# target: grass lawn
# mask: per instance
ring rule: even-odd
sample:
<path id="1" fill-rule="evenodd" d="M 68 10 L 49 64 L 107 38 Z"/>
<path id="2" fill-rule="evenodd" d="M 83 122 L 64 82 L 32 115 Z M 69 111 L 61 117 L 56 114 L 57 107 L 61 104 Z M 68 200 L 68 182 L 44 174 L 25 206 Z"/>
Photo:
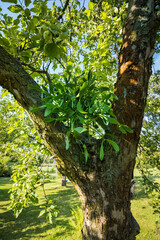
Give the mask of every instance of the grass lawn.
<path id="1" fill-rule="evenodd" d="M 46 184 L 46 189 L 50 199 L 55 199 L 55 203 L 60 207 L 60 213 L 52 225 L 48 224 L 44 216 L 37 218 L 39 214 L 39 208 L 36 206 L 30 206 L 23 211 L 17 219 L 14 218 L 12 211 L 7 211 L 7 207 L 9 203 L 9 197 L 8 190 L 11 185 L 9 178 L 0 178 L 0 240 L 12 240 L 16 239 L 23 240 L 27 239 L 34 240 L 81 240 L 81 236 L 80 229 L 81 221 L 77 220 L 75 221 L 76 216 L 73 214 L 73 209 L 79 209 L 80 203 L 78 195 L 70 182 L 67 182 L 67 187 L 61 187 L 61 180 L 58 176 L 57 178 Z M 143 188 L 141 184 L 141 177 L 136 170 L 136 195 L 132 201 L 132 210 L 133 214 L 139 223 L 141 227 L 141 232 L 137 238 L 137 240 L 160 240 L 160 235 L 156 235 L 155 232 L 156 227 L 155 223 L 157 216 L 153 215 L 153 211 L 150 205 L 150 200 L 146 196 Z M 41 201 L 43 201 L 42 190 L 38 190 L 41 197 Z M 79 214 L 79 218 L 81 218 L 81 211 Z"/>

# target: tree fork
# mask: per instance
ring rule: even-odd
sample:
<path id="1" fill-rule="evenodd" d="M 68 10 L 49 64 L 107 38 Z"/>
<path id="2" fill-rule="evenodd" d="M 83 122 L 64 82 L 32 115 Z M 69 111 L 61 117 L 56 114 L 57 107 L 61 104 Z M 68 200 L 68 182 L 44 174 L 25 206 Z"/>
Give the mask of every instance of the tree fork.
<path id="1" fill-rule="evenodd" d="M 151 75 L 152 59 L 153 54 L 157 28 L 157 18 L 155 12 L 155 2 L 151 0 L 146 1 L 132 0 L 129 3 L 128 13 L 125 26 L 123 32 L 123 40 L 121 49 L 119 55 L 119 65 L 118 78 L 115 87 L 115 93 L 118 97 L 113 106 L 113 110 L 120 123 L 125 124 L 133 129 L 133 134 L 129 134 L 124 135 L 116 130 L 114 126 L 112 130 L 119 138 L 120 151 L 117 157 L 114 152 L 112 155 L 108 154 L 108 158 L 106 161 L 112 160 L 119 169 L 119 171 L 113 165 L 111 170 L 114 175 L 110 188 L 109 189 L 108 184 L 98 193 L 100 201 L 98 201 L 91 193 L 86 197 L 87 201 L 86 205 L 84 208 L 84 226 L 82 231 L 83 239 L 88 240 L 93 239 L 112 240 L 134 240 L 139 232 L 139 227 L 136 221 L 130 211 L 130 195 L 129 191 L 133 172 L 142 124 L 147 95 L 149 79 Z M 94 199 L 96 199 L 95 204 L 101 202 L 100 208 L 97 212 L 93 205 Z M 102 182 L 109 176 L 105 173 Z M 93 196 L 90 199 L 92 204 L 88 204 L 89 196 Z M 106 208 L 106 202 L 109 202 L 109 209 Z M 112 197 L 104 193 L 111 193 Z M 102 192 L 106 197 L 102 196 Z M 117 220 L 119 215 L 119 223 Z M 92 184 L 96 186 L 96 183 Z"/>
<path id="2" fill-rule="evenodd" d="M 68 151 L 65 148 L 65 142 L 66 130 L 63 124 L 57 123 L 58 124 L 45 123 L 43 110 L 33 113 L 30 111 L 32 107 L 36 107 L 42 105 L 40 94 L 36 91 L 28 88 L 28 84 L 36 84 L 34 80 L 29 76 L 19 63 L 2 48 L 0 46 L 0 85 L 5 88 L 13 94 L 17 100 L 29 114 L 49 150 L 57 157 L 58 168 L 71 180 L 81 197 L 84 216 L 84 222 L 82 232 L 83 240 L 135 240 L 139 230 L 139 226 L 131 214 L 130 205 L 130 189 L 135 161 L 146 101 L 149 78 L 151 74 L 152 58 L 154 51 L 155 38 L 157 27 L 155 11 L 155 0 L 130 0 L 126 22 L 123 32 L 123 41 L 119 56 L 119 68 L 117 82 L 115 85 L 115 93 L 119 99 L 113 103 L 113 110 L 120 123 L 125 124 L 133 129 L 133 134 L 122 134 L 118 131 L 116 126 L 112 126 L 112 133 L 118 136 L 118 142 L 120 149 L 119 153 L 115 152 L 112 148 L 104 144 L 105 157 L 101 162 L 98 151 L 99 141 L 93 142 L 89 148 L 90 156 L 86 165 L 80 158 L 81 152 L 79 147 L 71 137 L 70 142 L 70 147 Z"/>

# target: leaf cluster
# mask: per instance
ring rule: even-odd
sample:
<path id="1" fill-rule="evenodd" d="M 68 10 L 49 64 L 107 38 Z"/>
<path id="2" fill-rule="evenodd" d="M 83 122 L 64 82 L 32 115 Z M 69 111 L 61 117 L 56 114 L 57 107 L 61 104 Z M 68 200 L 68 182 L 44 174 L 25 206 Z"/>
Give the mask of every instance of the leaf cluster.
<path id="1" fill-rule="evenodd" d="M 34 204 L 38 204 L 38 198 L 36 194 L 36 188 L 42 184 L 41 177 L 41 172 L 37 167 L 37 163 L 33 160 L 29 159 L 29 162 L 27 158 L 25 160 L 25 164 L 18 164 L 14 169 L 11 179 L 13 182 L 12 188 L 10 191 L 10 196 L 11 202 L 9 208 L 13 210 L 14 212 L 15 217 L 17 218 L 22 211 L 24 207 L 27 207 L 30 201 Z"/>
<path id="2" fill-rule="evenodd" d="M 104 156 L 103 145 L 104 141 L 108 141 L 116 151 L 119 151 L 119 147 L 114 140 L 105 138 L 106 134 L 111 138 L 116 138 L 116 136 L 110 134 L 110 128 L 109 124 L 113 124 L 118 125 L 120 130 L 124 133 L 128 132 L 132 132 L 132 130 L 126 126 L 121 124 L 117 121 L 115 116 L 112 111 L 112 103 L 113 99 L 117 99 L 116 95 L 112 93 L 108 87 L 98 87 L 96 83 L 96 78 L 90 70 L 87 75 L 83 72 L 78 76 L 72 76 L 72 72 L 67 70 L 66 74 L 63 78 L 56 82 L 51 84 L 48 89 L 43 87 L 41 88 L 33 85 L 29 85 L 30 88 L 36 89 L 42 93 L 42 99 L 45 104 L 37 108 L 32 109 L 32 112 L 36 111 L 43 108 L 45 109 L 44 114 L 46 122 L 54 122 L 58 121 L 64 123 L 68 129 L 66 135 L 66 149 L 69 150 L 69 138 L 71 134 L 73 135 L 76 140 L 82 143 L 84 150 L 84 154 L 87 162 L 89 155 L 85 144 L 83 141 L 83 133 L 86 132 L 89 142 L 91 137 L 102 139 L 102 142 L 100 150 L 100 158 L 102 161 Z M 51 115 L 54 114 L 54 117 Z"/>
<path id="3" fill-rule="evenodd" d="M 14 211 L 14 214 L 16 218 L 17 218 L 24 208 L 28 206 L 30 203 L 33 204 L 39 204 L 39 199 L 36 192 L 37 188 L 42 187 L 44 193 L 45 201 L 45 205 L 40 205 L 40 207 L 44 209 L 40 211 L 39 217 L 40 217 L 45 214 L 46 214 L 46 218 L 49 223 L 52 223 L 53 217 L 56 217 L 59 211 L 57 207 L 53 204 L 51 200 L 48 200 L 48 198 L 45 191 L 44 186 L 45 183 L 48 182 L 46 173 L 42 171 L 42 168 L 40 163 L 38 159 L 34 158 L 32 158 L 28 155 L 23 161 L 16 166 L 14 168 L 13 175 L 12 173 L 11 179 L 13 183 L 12 185 L 12 189 L 10 191 L 10 197 L 11 201 L 9 207 L 8 206 L 9 211 L 10 209 Z"/>

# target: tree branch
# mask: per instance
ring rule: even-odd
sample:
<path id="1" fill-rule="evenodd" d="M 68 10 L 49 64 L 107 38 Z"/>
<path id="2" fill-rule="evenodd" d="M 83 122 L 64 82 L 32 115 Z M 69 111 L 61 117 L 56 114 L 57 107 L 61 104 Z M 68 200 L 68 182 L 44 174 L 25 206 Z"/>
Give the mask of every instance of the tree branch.
<path id="1" fill-rule="evenodd" d="M 47 70 L 44 69 L 44 70 L 34 68 L 32 65 L 24 63 L 25 62 L 20 63 L 24 66 L 26 66 L 32 70 L 34 72 L 36 72 L 40 74 L 45 74 L 47 78 L 49 84 L 51 84 L 51 79 L 49 74 Z"/>
<path id="2" fill-rule="evenodd" d="M 60 170 L 60 167 L 67 176 L 73 167 L 76 171 L 77 167 L 82 159 L 80 159 L 81 155 L 81 151 L 80 150 L 79 145 L 70 139 L 70 146 L 69 150 L 66 150 L 66 132 L 67 130 L 63 124 L 57 121 L 48 123 L 45 122 L 44 109 L 42 109 L 33 113 L 32 108 L 38 107 L 44 104 L 41 98 L 41 93 L 36 90 L 28 88 L 28 85 L 31 84 L 37 86 L 38 85 L 32 78 L 24 69 L 21 64 L 1 47 L 0 48 L 0 85 L 14 95 L 15 98 L 18 102 L 27 112 L 30 118 L 33 122 L 42 139 L 43 139 L 45 144 L 52 154 L 56 155 L 58 160 L 57 161 L 57 165 Z M 57 117 L 54 114 L 50 117 Z"/>
<path id="3" fill-rule="evenodd" d="M 71 0 L 66 0 L 65 4 L 62 10 L 62 12 L 58 18 L 58 20 L 62 19 L 63 16 L 66 9 L 69 4 L 69 1 Z"/>
<path id="4" fill-rule="evenodd" d="M 55 57 L 55 58 L 63 68 L 64 70 L 65 68 L 65 67 L 61 61 L 59 60 L 61 59 L 59 59 Z"/>

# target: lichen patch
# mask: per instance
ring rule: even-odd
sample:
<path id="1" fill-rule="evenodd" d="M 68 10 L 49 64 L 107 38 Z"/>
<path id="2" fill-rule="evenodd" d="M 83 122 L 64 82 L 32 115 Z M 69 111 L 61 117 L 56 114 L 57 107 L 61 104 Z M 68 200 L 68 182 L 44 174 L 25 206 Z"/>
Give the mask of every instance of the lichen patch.
<path id="1" fill-rule="evenodd" d="M 117 220 L 118 223 L 120 221 L 122 224 L 125 219 L 125 216 L 123 210 L 123 209 L 118 210 L 120 209 L 116 209 L 115 205 L 114 208 L 112 211 L 112 217 Z"/>

